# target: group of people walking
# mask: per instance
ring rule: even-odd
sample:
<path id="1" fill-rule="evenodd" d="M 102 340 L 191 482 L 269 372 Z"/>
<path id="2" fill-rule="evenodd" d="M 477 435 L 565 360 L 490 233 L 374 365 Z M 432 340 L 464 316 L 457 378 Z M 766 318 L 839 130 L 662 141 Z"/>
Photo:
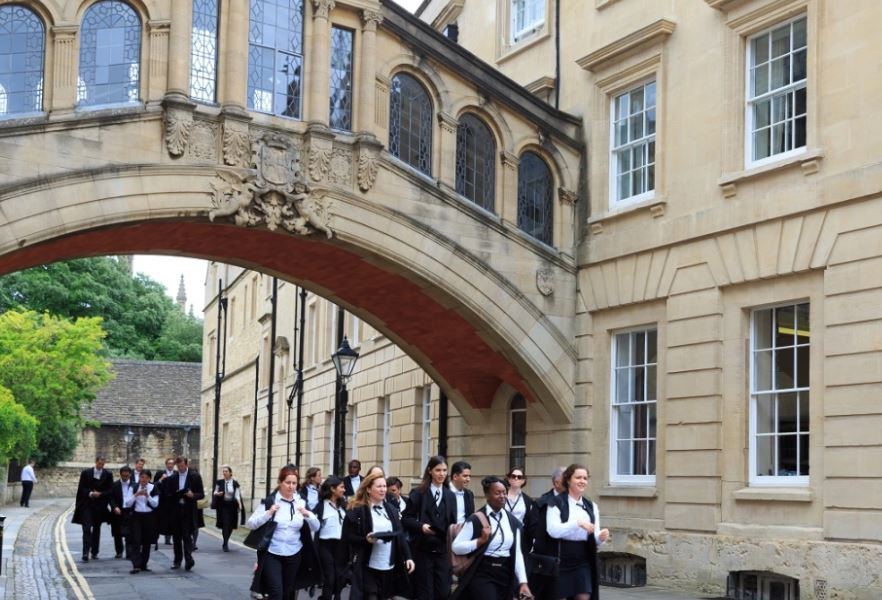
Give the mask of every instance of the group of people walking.
<path id="1" fill-rule="evenodd" d="M 299 469 L 292 464 L 280 469 L 277 489 L 263 500 L 247 521 L 258 550 L 251 591 L 269 600 L 289 600 L 297 589 L 320 587 L 322 600 L 338 600 L 348 584 L 350 600 L 386 600 L 397 596 L 422 600 L 462 599 L 467 600 L 555 599 L 598 600 L 599 592 L 597 548 L 609 539 L 609 530 L 600 528 L 598 506 L 585 497 L 590 471 L 577 463 L 552 473 L 552 488 L 535 501 L 522 490 L 527 481 L 523 468 L 513 468 L 503 477 L 490 476 L 482 479 L 483 506 L 477 507 L 474 493 L 470 490 L 471 466 L 462 460 L 449 467 L 445 458 L 437 455 L 429 460 L 420 483 L 404 498 L 401 481 L 374 466 L 363 476 L 358 460 L 351 461 L 346 478 L 332 475 L 323 480 L 319 468 L 308 469 L 301 486 Z"/>
<path id="2" fill-rule="evenodd" d="M 165 469 L 153 473 L 145 467 L 145 460 L 137 459 L 134 468 L 124 465 L 119 471 L 119 479 L 114 481 L 112 472 L 105 468 L 105 458 L 98 456 L 94 467 L 83 470 L 79 478 L 73 522 L 82 526 L 82 561 L 98 560 L 102 523 L 110 523 L 117 558 L 126 558 L 132 562 L 132 574 L 151 570 L 148 565 L 150 557 L 151 547 L 158 548 L 158 537 L 163 534 L 173 545 L 173 570 L 183 567 L 189 571 L 196 565 L 192 554 L 199 527 L 205 526 L 198 503 L 205 497 L 201 476 L 189 466 L 188 458 L 182 456 L 166 459 Z"/>

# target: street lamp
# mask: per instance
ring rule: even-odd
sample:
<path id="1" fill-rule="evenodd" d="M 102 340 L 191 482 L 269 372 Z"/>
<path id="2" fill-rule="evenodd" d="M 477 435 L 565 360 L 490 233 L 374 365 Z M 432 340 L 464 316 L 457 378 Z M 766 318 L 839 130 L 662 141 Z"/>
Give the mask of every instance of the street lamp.
<path id="1" fill-rule="evenodd" d="M 125 463 L 128 464 L 129 462 L 130 446 L 135 436 L 135 434 L 129 426 L 123 435 L 123 439 L 126 445 L 126 458 Z"/>
<path id="2" fill-rule="evenodd" d="M 336 438 L 336 444 L 334 460 L 334 473 L 343 474 L 345 447 L 345 422 L 348 400 L 348 393 L 346 386 L 354 371 L 359 354 L 349 346 L 347 337 L 343 336 L 340 346 L 331 357 L 337 373 L 337 380 L 339 392 L 337 398 L 336 414 L 338 421 L 338 434 Z"/>

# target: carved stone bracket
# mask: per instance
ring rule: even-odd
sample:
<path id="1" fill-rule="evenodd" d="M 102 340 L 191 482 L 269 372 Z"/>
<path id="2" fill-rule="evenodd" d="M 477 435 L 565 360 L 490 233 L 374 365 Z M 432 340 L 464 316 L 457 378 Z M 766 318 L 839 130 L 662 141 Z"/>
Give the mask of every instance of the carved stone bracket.
<path id="1" fill-rule="evenodd" d="M 368 32 L 375 32 L 380 23 L 384 20 L 382 14 L 376 11 L 368 10 L 362 11 L 363 31 Z"/>
<path id="2" fill-rule="evenodd" d="M 237 120 L 228 118 L 224 121 L 222 138 L 223 150 L 223 160 L 226 165 L 238 167 L 245 167 L 249 166 L 251 154 L 249 135 L 249 127 L 247 123 Z"/>
<path id="3" fill-rule="evenodd" d="M 318 182 L 327 178 L 330 166 L 332 150 L 329 148 L 311 147 L 309 154 L 309 169 L 310 177 L 313 181 Z"/>
<path id="4" fill-rule="evenodd" d="M 578 194 L 575 192 L 561 187 L 558 191 L 560 201 L 567 204 L 571 205 L 575 205 L 578 200 Z"/>
<path id="5" fill-rule="evenodd" d="M 282 229 L 300 235 L 308 235 L 318 231 L 324 232 L 329 239 L 332 235 L 330 201 L 325 200 L 325 190 L 313 190 L 305 180 L 300 167 L 300 148 L 291 141 L 289 137 L 280 134 L 268 133 L 255 140 L 252 146 L 252 160 L 250 169 L 222 170 L 211 184 L 213 199 L 208 219 L 231 218 L 238 226 L 249 227 L 262 225 L 272 231 Z"/>
<path id="6" fill-rule="evenodd" d="M 358 145 L 358 171 L 357 176 L 359 189 L 365 193 L 371 190 L 375 183 L 379 168 L 379 153 L 382 148 L 382 144 L 374 138 L 368 138 L 366 137 L 359 140 Z"/>
<path id="7" fill-rule="evenodd" d="M 544 266 L 538 268 L 536 272 L 536 282 L 537 290 L 545 297 L 552 295 L 554 291 L 553 282 L 553 273 L 550 267 Z"/>
<path id="8" fill-rule="evenodd" d="M 438 111 L 438 117 L 439 123 L 442 129 L 443 130 L 453 134 L 457 133 L 458 122 L 455 117 L 444 112 Z"/>
<path id="9" fill-rule="evenodd" d="M 314 9 L 313 14 L 313 18 L 321 18 L 328 19 L 330 12 L 335 6 L 335 0 L 313 0 Z"/>
<path id="10" fill-rule="evenodd" d="M 193 125 L 193 119 L 192 108 L 175 104 L 167 103 L 165 107 L 165 140 L 168 152 L 173 157 L 177 158 L 183 155 L 190 141 L 190 135 Z"/>

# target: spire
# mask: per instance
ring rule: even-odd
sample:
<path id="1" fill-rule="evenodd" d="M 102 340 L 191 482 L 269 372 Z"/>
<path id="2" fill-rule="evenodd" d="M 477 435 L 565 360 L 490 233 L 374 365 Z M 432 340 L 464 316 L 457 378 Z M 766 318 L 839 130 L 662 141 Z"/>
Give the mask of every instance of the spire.
<path id="1" fill-rule="evenodd" d="M 184 277 L 182 273 L 180 279 L 179 288 L 177 293 L 176 300 L 177 304 L 183 312 L 186 310 L 186 305 L 187 297 L 185 289 Z"/>

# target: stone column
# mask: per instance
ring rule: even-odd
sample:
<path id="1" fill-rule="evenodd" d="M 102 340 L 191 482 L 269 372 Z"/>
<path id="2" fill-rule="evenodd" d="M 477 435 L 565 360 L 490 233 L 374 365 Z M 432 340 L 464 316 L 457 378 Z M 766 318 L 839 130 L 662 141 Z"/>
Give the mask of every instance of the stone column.
<path id="1" fill-rule="evenodd" d="M 308 103 L 306 107 L 305 118 L 310 124 L 327 129 L 329 121 L 330 38 L 330 11 L 335 7 L 335 0 L 313 0 L 313 33 L 308 51 L 311 68 L 311 79 L 305 80 L 305 85 L 308 90 Z"/>
<path id="2" fill-rule="evenodd" d="M 517 177 L 519 160 L 517 155 L 504 150 L 500 153 L 502 170 L 502 199 L 498 214 L 505 221 L 515 226 L 517 225 L 517 217 L 518 183 Z"/>
<path id="3" fill-rule="evenodd" d="M 248 0 L 232 0 L 221 4 L 227 8 L 226 13 L 225 35 L 222 40 L 219 69 L 219 100 L 224 110 L 244 112 L 247 104 L 248 50 L 249 28 L 249 19 L 250 13 Z"/>
<path id="4" fill-rule="evenodd" d="M 455 193 L 456 181 L 456 175 L 455 171 L 456 165 L 456 142 L 458 122 L 453 116 L 443 112 L 439 112 L 438 117 L 440 125 L 440 139 L 436 147 L 439 154 L 439 160 L 437 176 L 441 186 Z"/>
<path id="5" fill-rule="evenodd" d="M 53 84 L 50 101 L 44 107 L 51 112 L 55 112 L 73 109 L 76 103 L 77 91 L 77 78 L 78 61 L 76 39 L 78 25 L 59 25 L 52 28 L 54 41 L 53 50 L 52 80 Z"/>
<path id="6" fill-rule="evenodd" d="M 185 1 L 183 2 L 171 2 L 171 21 L 168 33 L 168 71 L 166 96 L 189 97 L 189 79 L 192 24 L 192 2 Z"/>
<path id="7" fill-rule="evenodd" d="M 376 31 L 383 18 L 379 12 L 366 10 L 362 14 L 363 20 L 359 83 L 355 99 L 358 120 L 357 130 L 376 137 L 376 95 L 375 91 L 376 67 Z"/>
<path id="8" fill-rule="evenodd" d="M 149 54 L 146 99 L 148 103 L 158 103 L 162 98 L 164 93 L 168 93 L 171 77 L 169 73 L 169 49 L 171 44 L 170 35 L 170 22 L 165 20 L 159 21 L 148 21 L 149 43 Z M 176 90 L 175 94 L 189 95 L 189 86 L 184 90 Z M 189 60 L 186 67 L 189 70 Z M 189 49 L 186 56 L 189 57 Z"/>

